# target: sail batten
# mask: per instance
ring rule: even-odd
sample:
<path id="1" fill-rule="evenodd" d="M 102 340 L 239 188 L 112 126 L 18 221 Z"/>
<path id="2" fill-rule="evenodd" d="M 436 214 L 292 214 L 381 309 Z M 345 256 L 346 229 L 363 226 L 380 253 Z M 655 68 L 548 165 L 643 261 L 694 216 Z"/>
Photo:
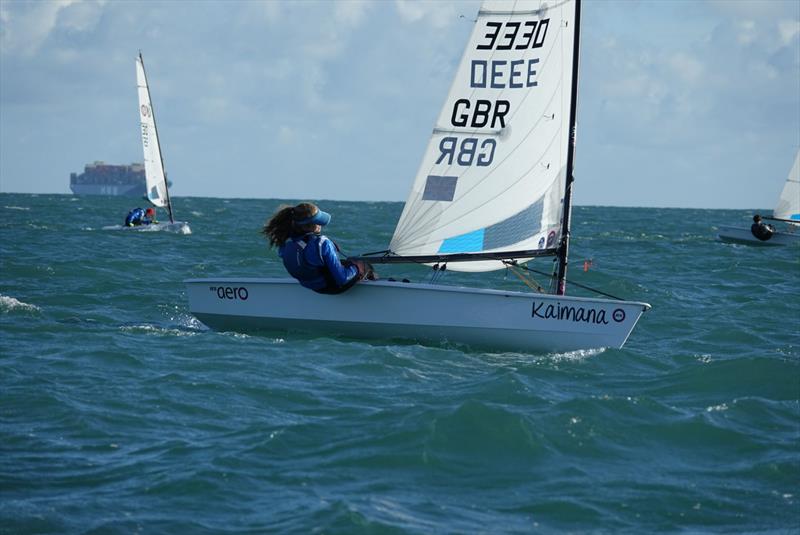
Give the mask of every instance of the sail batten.
<path id="1" fill-rule="evenodd" d="M 474 254 L 511 248 L 518 250 L 554 250 L 561 240 L 568 143 L 570 134 L 569 119 L 573 72 L 573 24 L 576 14 L 575 0 L 567 0 L 548 5 L 537 0 L 518 0 L 509 10 L 508 3 L 488 0 L 482 6 L 448 94 L 438 118 L 388 249 L 405 258 L 447 254 Z M 450 270 L 483 271 L 505 267 L 503 262 L 450 264 Z"/>

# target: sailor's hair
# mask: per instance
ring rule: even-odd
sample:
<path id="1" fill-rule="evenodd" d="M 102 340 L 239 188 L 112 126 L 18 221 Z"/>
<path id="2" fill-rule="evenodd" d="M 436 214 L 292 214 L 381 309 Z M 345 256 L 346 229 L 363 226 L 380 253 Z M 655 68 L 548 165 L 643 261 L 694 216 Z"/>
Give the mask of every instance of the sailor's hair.
<path id="1" fill-rule="evenodd" d="M 295 229 L 311 231 L 316 225 L 297 225 L 294 220 L 303 220 L 311 217 L 320 210 L 312 203 L 304 202 L 293 207 L 288 205 L 281 205 L 278 209 L 264 225 L 261 232 L 269 242 L 271 247 L 283 245 Z"/>

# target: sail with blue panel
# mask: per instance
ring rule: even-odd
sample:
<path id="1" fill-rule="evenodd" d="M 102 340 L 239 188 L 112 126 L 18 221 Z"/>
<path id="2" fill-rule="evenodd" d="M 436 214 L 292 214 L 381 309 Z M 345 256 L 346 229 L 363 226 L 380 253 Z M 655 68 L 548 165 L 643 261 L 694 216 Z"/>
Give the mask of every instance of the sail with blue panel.
<path id="1" fill-rule="evenodd" d="M 454 80 L 435 125 L 414 182 L 390 244 L 391 254 L 402 256 L 529 251 L 554 254 L 562 236 L 570 124 L 570 106 L 573 87 L 573 57 L 576 10 L 575 1 L 546 2 L 541 0 L 522 0 L 512 3 L 488 0 L 483 3 L 467 47 L 457 69 Z M 506 267 L 500 259 L 448 263 L 448 269 L 463 271 L 487 271 Z"/>

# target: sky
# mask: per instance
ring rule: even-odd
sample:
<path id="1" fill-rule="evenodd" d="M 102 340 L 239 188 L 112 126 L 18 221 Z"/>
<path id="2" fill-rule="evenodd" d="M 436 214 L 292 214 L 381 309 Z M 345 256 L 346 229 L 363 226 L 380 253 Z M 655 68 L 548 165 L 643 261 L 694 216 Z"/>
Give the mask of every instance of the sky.
<path id="1" fill-rule="evenodd" d="M 139 49 L 144 57 L 172 196 L 378 201 L 405 201 L 479 9 L 478 1 L 212 1 L 0 0 L 0 192 L 68 193 L 69 174 L 96 160 L 117 164 L 142 162 L 134 65 Z M 585 0 L 582 7 L 580 76 L 574 202 L 578 205 L 772 209 L 800 145 L 800 2 L 793 0 Z"/>

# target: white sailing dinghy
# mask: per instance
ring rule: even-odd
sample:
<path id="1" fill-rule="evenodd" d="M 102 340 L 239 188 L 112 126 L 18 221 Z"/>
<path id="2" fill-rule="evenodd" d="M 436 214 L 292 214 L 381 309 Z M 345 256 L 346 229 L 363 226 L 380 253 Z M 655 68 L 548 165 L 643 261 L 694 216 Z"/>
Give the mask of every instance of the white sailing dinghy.
<path id="1" fill-rule="evenodd" d="M 303 331 L 320 334 L 462 343 L 501 350 L 552 352 L 622 346 L 642 313 L 651 307 L 643 302 L 565 296 L 577 88 L 580 0 L 554 2 L 489 0 L 480 9 L 476 23 L 387 252 L 361 258 L 374 263 L 422 263 L 459 271 L 522 270 L 526 261 L 539 256 L 559 256 L 552 294 L 386 281 L 364 281 L 340 295 L 322 295 L 304 288 L 292 279 L 230 278 L 186 280 L 189 308 L 198 319 L 213 329 L 237 331 Z"/>
<path id="2" fill-rule="evenodd" d="M 184 234 L 191 234 L 189 223 L 174 220 L 172 205 L 170 199 L 167 182 L 153 108 L 142 56 L 140 52 L 136 60 L 136 69 L 140 117 L 146 181 L 146 198 L 154 206 L 168 209 L 169 222 L 160 222 L 156 224 L 128 227 L 122 227 L 130 230 L 149 231 L 164 230 Z"/>
<path id="3" fill-rule="evenodd" d="M 800 245 L 800 149 L 798 149 L 793 166 L 790 171 L 771 217 L 764 216 L 763 219 L 776 221 L 788 224 L 787 231 L 776 231 L 766 240 L 760 239 L 754 235 L 750 228 L 727 226 L 718 226 L 718 236 L 722 241 L 744 243 L 756 245 Z"/>

